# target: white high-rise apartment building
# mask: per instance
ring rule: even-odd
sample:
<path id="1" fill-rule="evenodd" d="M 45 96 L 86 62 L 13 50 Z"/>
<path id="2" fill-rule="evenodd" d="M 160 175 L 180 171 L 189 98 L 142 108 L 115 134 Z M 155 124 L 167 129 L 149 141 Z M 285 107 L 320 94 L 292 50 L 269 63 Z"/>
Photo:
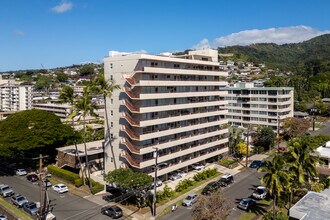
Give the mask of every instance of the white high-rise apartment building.
<path id="1" fill-rule="evenodd" d="M 0 111 L 15 111 L 26 110 L 31 109 L 32 105 L 32 86 L 30 85 L 20 85 L 16 84 L 14 80 L 3 80 L 0 76 Z"/>
<path id="2" fill-rule="evenodd" d="M 204 163 L 209 160 L 215 159 L 228 151 L 227 125 L 228 121 L 225 116 L 228 112 L 225 107 L 227 103 L 223 97 L 228 91 L 220 91 L 220 87 L 225 87 L 228 83 L 222 79 L 229 73 L 219 70 L 218 55 L 216 50 L 203 50 L 199 51 L 191 51 L 187 54 L 181 56 L 137 54 L 122 54 L 110 52 L 110 57 L 104 59 L 105 80 L 115 80 L 116 84 L 120 85 L 121 90 L 115 91 L 112 97 L 107 99 L 108 113 L 109 117 L 108 121 L 111 131 L 113 151 L 106 143 L 106 172 L 113 170 L 116 164 L 117 168 L 122 167 L 130 167 L 135 170 L 153 175 L 153 166 L 155 162 L 153 155 L 156 148 L 159 152 L 158 162 L 161 168 L 157 174 L 163 179 L 167 179 L 167 174 L 178 169 L 187 170 L 189 165 L 196 163 Z"/>
<path id="3" fill-rule="evenodd" d="M 294 88 L 290 87 L 254 87 L 253 83 L 238 83 L 233 87 L 229 87 L 222 90 L 228 91 L 225 98 L 228 102 L 228 113 L 226 118 L 228 119 L 230 124 L 236 126 L 241 126 L 246 128 L 250 125 L 255 126 L 267 126 L 272 127 L 275 132 L 277 131 L 278 125 L 281 126 L 281 121 L 288 117 L 293 117 L 294 111 Z"/>

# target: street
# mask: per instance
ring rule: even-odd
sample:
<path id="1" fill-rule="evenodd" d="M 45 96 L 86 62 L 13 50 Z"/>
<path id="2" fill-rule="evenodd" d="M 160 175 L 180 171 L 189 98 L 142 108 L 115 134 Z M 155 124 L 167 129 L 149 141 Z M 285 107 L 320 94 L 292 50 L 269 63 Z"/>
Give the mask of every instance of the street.
<path id="1" fill-rule="evenodd" d="M 260 185 L 260 179 L 263 174 L 258 172 L 254 169 L 249 168 L 234 176 L 234 183 L 227 187 L 222 189 L 224 196 L 234 202 L 235 206 L 228 219 L 232 219 L 234 220 L 239 218 L 239 216 L 245 212 L 236 208 L 236 203 L 240 201 L 243 198 L 249 197 L 252 193 L 256 186 Z M 191 216 L 193 207 L 187 207 L 179 206 L 177 210 L 162 217 L 159 219 L 164 220 L 168 219 L 175 220 L 191 220 L 192 218 Z"/>
<path id="2" fill-rule="evenodd" d="M 89 219 L 98 220 L 109 219 L 109 217 L 103 216 L 100 212 L 101 207 L 97 204 L 89 201 L 85 199 L 74 195 L 70 193 L 59 194 L 55 192 L 50 188 L 48 188 L 48 193 L 51 207 L 54 207 L 52 212 L 58 220 Z M 30 201 L 40 201 L 39 186 L 30 182 L 26 180 L 26 176 L 0 176 L 0 184 L 6 184 L 12 187 L 14 192 L 22 195 L 26 197 Z"/>

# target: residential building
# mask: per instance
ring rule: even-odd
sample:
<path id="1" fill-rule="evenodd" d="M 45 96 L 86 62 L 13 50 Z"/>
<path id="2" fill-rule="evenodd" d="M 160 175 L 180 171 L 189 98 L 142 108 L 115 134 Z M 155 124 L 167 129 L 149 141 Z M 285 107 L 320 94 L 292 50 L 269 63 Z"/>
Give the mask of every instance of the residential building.
<path id="1" fill-rule="evenodd" d="M 276 133 L 278 125 L 286 118 L 294 116 L 293 102 L 294 100 L 294 89 L 290 87 L 255 87 L 253 83 L 237 83 L 232 87 L 223 88 L 224 91 L 228 91 L 225 98 L 228 102 L 228 113 L 227 118 L 230 124 L 236 126 L 248 127 L 249 125 L 256 126 L 268 126 L 273 128 Z"/>
<path id="2" fill-rule="evenodd" d="M 316 155 L 319 159 L 319 163 L 320 162 L 317 166 L 317 169 L 319 173 L 325 175 L 330 176 L 330 141 L 329 141 L 324 144 L 324 145 L 317 148 L 316 151 Z"/>
<path id="3" fill-rule="evenodd" d="M 33 106 L 33 108 L 37 109 L 42 110 L 53 113 L 58 116 L 62 119 L 63 119 L 67 118 L 70 113 L 71 109 L 71 105 L 67 104 L 53 103 L 34 103 Z"/>
<path id="4" fill-rule="evenodd" d="M 223 99 L 227 91 L 220 91 L 220 87 L 224 87 L 228 84 L 221 79 L 229 74 L 219 69 L 217 50 L 202 50 L 198 51 L 190 51 L 187 55 L 171 56 L 140 54 L 131 54 L 112 56 L 104 59 L 105 80 L 115 80 L 116 84 L 120 85 L 121 89 L 114 92 L 113 96 L 107 99 L 108 124 L 111 128 L 112 146 L 112 151 L 106 142 L 106 155 L 110 155 L 106 161 L 106 172 L 113 170 L 115 166 L 120 167 L 130 167 L 137 171 L 143 172 L 153 175 L 155 160 L 153 153 L 158 150 L 158 163 L 162 165 L 157 175 L 162 179 L 167 179 L 167 174 L 178 169 L 188 170 L 188 166 L 198 162 L 202 163 L 217 158 L 228 151 L 227 124 L 225 117 L 227 113 L 225 106 L 228 102 Z"/>
<path id="5" fill-rule="evenodd" d="M 13 80 L 5 80 L 0 77 L 0 111 L 15 111 L 26 110 L 31 109 L 32 105 L 32 86 L 30 85 L 20 85 Z"/>
<path id="6" fill-rule="evenodd" d="M 321 220 L 330 219 L 330 208 L 329 210 L 330 202 L 330 189 L 326 189 L 318 193 L 319 192 L 310 191 L 303 197 L 293 206 L 290 208 L 289 213 L 289 218 L 293 220 Z"/>

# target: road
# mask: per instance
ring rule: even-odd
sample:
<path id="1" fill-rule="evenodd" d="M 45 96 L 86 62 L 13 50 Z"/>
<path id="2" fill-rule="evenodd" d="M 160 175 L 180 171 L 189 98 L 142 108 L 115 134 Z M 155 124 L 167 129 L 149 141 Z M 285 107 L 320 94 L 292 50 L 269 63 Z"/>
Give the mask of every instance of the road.
<path id="1" fill-rule="evenodd" d="M 315 131 L 312 131 L 311 133 L 313 136 L 322 134 L 323 135 L 329 135 L 330 133 L 330 122 L 325 122 L 325 127 L 319 129 Z"/>
<path id="2" fill-rule="evenodd" d="M 97 204 L 89 201 L 85 199 L 74 195 L 70 193 L 59 194 L 54 192 L 50 187 L 48 191 L 49 198 L 51 202 L 50 204 L 53 208 L 52 212 L 58 220 L 74 220 L 78 219 L 85 220 L 83 219 L 102 220 L 109 219 L 109 217 L 103 216 L 100 212 L 101 207 Z M 19 193 L 26 197 L 30 201 L 40 201 L 39 186 L 28 181 L 27 181 L 25 176 L 3 176 L 3 174 L 0 178 L 0 184 L 6 184 L 12 187 L 15 193 Z"/>
<path id="3" fill-rule="evenodd" d="M 234 176 L 234 183 L 227 187 L 222 189 L 224 196 L 234 202 L 235 204 L 243 198 L 249 197 L 253 191 L 256 186 L 260 185 L 260 179 L 263 174 L 258 172 L 254 169 L 249 168 L 241 172 Z M 192 211 L 192 207 L 187 207 L 179 206 L 177 210 L 164 216 L 159 219 L 164 220 L 170 219 L 173 220 L 190 220 L 193 218 L 191 217 Z M 240 210 L 235 207 L 232 212 L 228 219 L 234 220 L 239 218 L 239 217 L 244 211 Z"/>

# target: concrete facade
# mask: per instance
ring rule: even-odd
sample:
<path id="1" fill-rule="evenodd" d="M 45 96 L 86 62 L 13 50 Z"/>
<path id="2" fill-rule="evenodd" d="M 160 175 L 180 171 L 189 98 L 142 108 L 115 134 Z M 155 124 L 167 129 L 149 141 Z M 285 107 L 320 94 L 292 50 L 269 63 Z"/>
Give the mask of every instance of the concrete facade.
<path id="1" fill-rule="evenodd" d="M 232 87 L 223 89 L 228 92 L 225 99 L 228 101 L 228 113 L 227 118 L 232 126 L 237 126 L 248 127 L 249 125 L 256 126 L 270 126 L 276 133 L 278 125 L 281 125 L 281 121 L 286 118 L 294 116 L 294 89 L 290 87 L 254 87 L 253 83 L 239 83 Z"/>
<path id="2" fill-rule="evenodd" d="M 189 52 L 187 55 L 177 56 L 168 56 L 141 54 L 122 54 L 115 56 L 111 52 L 109 58 L 104 59 L 105 80 L 114 80 L 122 89 L 115 91 L 112 97 L 107 99 L 108 112 L 113 150 L 113 155 L 109 143 L 106 143 L 106 172 L 114 169 L 116 164 L 117 168 L 122 167 L 129 167 L 135 170 L 153 175 L 153 167 L 155 160 L 152 155 L 156 147 L 159 152 L 158 163 L 165 165 L 157 173 L 163 179 L 167 179 L 167 174 L 178 169 L 187 170 L 189 165 L 199 162 L 203 164 L 207 160 L 216 158 L 220 155 L 228 151 L 227 125 L 228 121 L 224 118 L 227 113 L 225 106 L 228 102 L 223 98 L 228 91 L 220 91 L 220 87 L 227 87 L 227 82 L 221 80 L 229 74 L 221 71 L 219 67 L 217 51 L 211 50 Z"/>

